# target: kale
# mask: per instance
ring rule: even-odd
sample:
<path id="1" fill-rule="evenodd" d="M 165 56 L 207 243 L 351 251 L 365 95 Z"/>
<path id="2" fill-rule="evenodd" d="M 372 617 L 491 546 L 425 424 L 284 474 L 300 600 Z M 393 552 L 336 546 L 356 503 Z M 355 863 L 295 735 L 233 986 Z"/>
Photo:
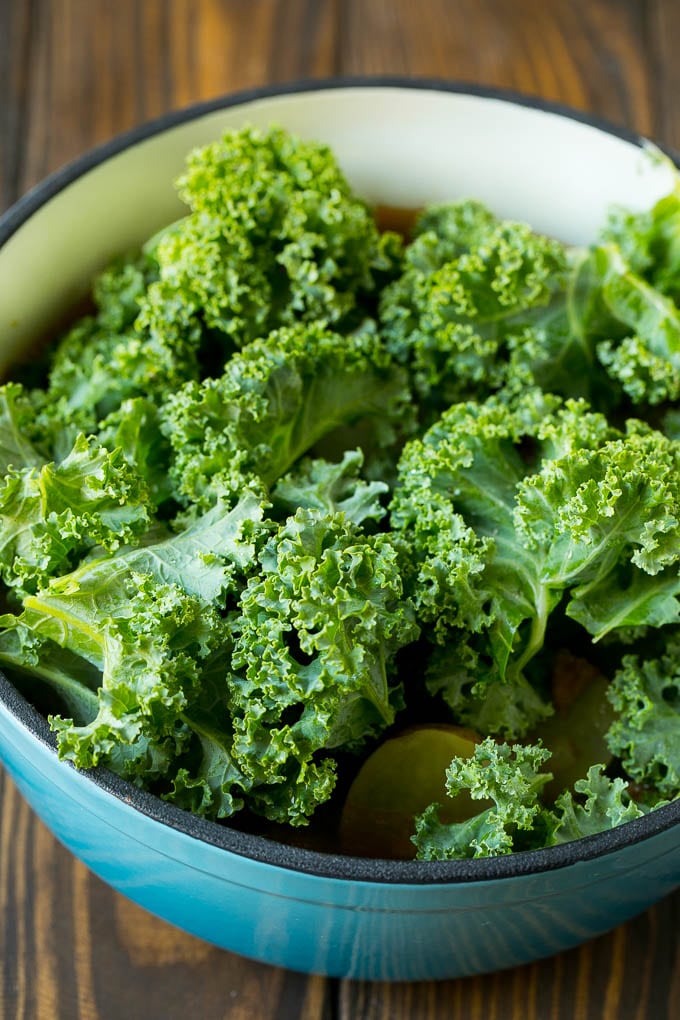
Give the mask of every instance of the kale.
<path id="1" fill-rule="evenodd" d="M 352 190 L 329 148 L 282 131 L 245 128 L 191 153 L 177 188 L 188 212 L 136 251 L 117 259 L 94 281 L 91 312 L 74 323 L 49 354 L 42 387 L 0 386 L 0 661 L 29 693 L 49 690 L 59 754 L 83 770 L 99 764 L 199 815 L 224 820 L 245 809 L 278 824 L 305 825 L 322 804 L 339 805 L 352 758 L 385 754 L 365 770 L 350 815 L 360 831 L 376 799 L 422 859 L 489 856 L 562 843 L 635 819 L 680 793 L 680 190 L 640 214 L 615 209 L 596 243 L 575 250 L 469 200 L 423 209 L 410 242 L 378 229 L 370 209 Z M 404 776 L 392 765 L 406 744 L 412 757 Z M 434 775 L 427 748 L 441 729 Z M 372 798 L 370 777 L 395 788 Z M 427 800 L 414 788 L 426 776 Z"/>

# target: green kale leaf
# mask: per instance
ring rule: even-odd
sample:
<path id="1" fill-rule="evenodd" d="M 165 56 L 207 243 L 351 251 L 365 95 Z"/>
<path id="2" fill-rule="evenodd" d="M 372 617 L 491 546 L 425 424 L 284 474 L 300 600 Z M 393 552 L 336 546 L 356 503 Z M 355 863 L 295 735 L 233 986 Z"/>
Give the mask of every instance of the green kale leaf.
<path id="1" fill-rule="evenodd" d="M 680 302 L 680 188 L 676 176 L 676 186 L 671 193 L 663 197 L 649 210 L 634 212 L 618 207 L 611 211 L 605 228 L 602 233 L 604 242 L 616 245 L 633 272 L 644 279 L 652 287 L 675 302 Z"/>
<path id="2" fill-rule="evenodd" d="M 544 645 L 550 614 L 566 596 L 566 612 L 598 637 L 616 629 L 679 620 L 680 604 L 677 599 L 680 514 L 680 448 L 642 423 L 631 422 L 624 435 L 583 404 L 529 392 L 512 407 L 499 400 L 453 405 L 423 438 L 406 445 L 400 465 L 399 481 L 391 507 L 391 522 L 411 555 L 406 587 L 432 639 L 443 647 L 431 662 L 428 685 L 433 693 L 441 692 L 461 721 L 485 731 L 520 736 L 550 710 L 528 684 L 524 670 Z M 616 600 L 601 597 L 613 587 L 613 576 L 619 584 Z M 676 583 L 672 592 L 664 582 L 674 574 Z M 657 589 L 649 579 L 660 577 Z"/>
<path id="3" fill-rule="evenodd" d="M 609 689 L 609 696 L 617 716 L 607 734 L 607 743 L 612 753 L 621 759 L 627 773 L 637 782 L 653 788 L 666 798 L 680 794 L 680 643 L 675 633 L 661 658 L 641 660 L 639 656 L 626 656 Z"/>
<path id="4" fill-rule="evenodd" d="M 344 513 L 349 520 L 358 525 L 368 520 L 377 521 L 384 517 L 386 510 L 380 502 L 380 496 L 388 491 L 388 486 L 382 481 L 363 481 L 359 476 L 364 460 L 362 450 L 346 450 L 340 463 L 331 463 L 323 459 L 305 459 L 298 464 L 295 469 L 280 479 L 273 490 L 272 499 L 275 507 L 287 514 L 294 514 L 298 508 L 312 509 Z"/>
<path id="5" fill-rule="evenodd" d="M 225 606 L 228 595 L 234 599 L 255 561 L 264 533 L 262 500 L 248 492 L 231 512 L 220 503 L 180 534 L 136 548 L 84 561 L 74 572 L 52 580 L 46 588 L 24 598 L 24 612 L 18 617 L 5 615 L 0 623 L 7 631 L 18 630 L 28 648 L 26 631 L 87 661 L 100 673 L 97 713 L 80 726 L 67 719 L 55 719 L 60 754 L 84 768 L 102 762 L 115 766 L 121 755 L 120 748 L 136 748 L 143 760 L 139 763 L 129 751 L 123 754 L 126 774 L 149 777 L 159 764 L 186 750 L 193 732 L 188 715 L 195 701 L 200 708 L 206 698 L 199 681 L 203 664 L 216 655 L 227 661 L 231 640 L 228 623 L 217 610 Z M 64 699 L 65 681 L 53 682 L 58 694 Z M 52 682 L 42 665 L 35 671 L 44 681 Z"/>
<path id="6" fill-rule="evenodd" d="M 238 615 L 232 623 L 235 640 L 229 684 L 231 709 L 235 732 L 234 751 L 239 765 L 260 788 L 251 805 L 273 820 L 304 824 L 309 813 L 332 793 L 335 763 L 321 752 L 357 747 L 392 724 L 401 693 L 390 675 L 395 653 L 418 636 L 412 609 L 403 595 L 395 550 L 388 535 L 365 536 L 344 514 L 301 509 L 268 542 L 261 555 L 261 574 L 252 576 L 241 596 Z"/>
<path id="7" fill-rule="evenodd" d="M 172 488 L 168 474 L 171 454 L 170 445 L 160 428 L 160 413 L 156 404 L 143 396 L 124 400 L 121 405 L 101 422 L 97 436 L 98 440 L 111 451 L 120 450 L 129 464 L 133 466 L 146 483 L 153 505 L 158 508 L 172 497 Z"/>
<path id="8" fill-rule="evenodd" d="M 380 445 L 390 446 L 410 423 L 410 394 L 403 370 L 392 365 L 375 330 L 367 327 L 347 337 L 329 331 L 319 322 L 284 328 L 252 343 L 228 362 L 222 377 L 188 384 L 168 399 L 162 410 L 161 426 L 174 452 L 171 474 L 178 500 L 208 506 L 218 496 L 239 493 L 248 481 L 256 478 L 269 488 L 323 437 L 339 426 L 367 419 Z"/>
<path id="9" fill-rule="evenodd" d="M 600 298 L 611 322 L 597 346 L 597 356 L 611 378 L 617 381 L 633 402 L 654 405 L 666 400 L 677 400 L 680 395 L 680 311 L 673 300 L 630 271 L 618 249 L 613 246 L 603 246 L 595 249 L 592 256 L 600 282 Z"/>
<path id="10" fill-rule="evenodd" d="M 154 274 L 153 263 L 144 256 L 118 260 L 94 281 L 94 313 L 78 320 L 52 352 L 46 390 L 35 390 L 32 395 L 36 413 L 29 435 L 37 438 L 48 447 L 48 459 L 60 460 L 67 453 L 78 433 L 95 434 L 100 421 L 117 408 L 124 399 L 141 395 L 151 396 L 198 374 L 195 359 L 183 343 L 177 343 L 173 349 L 155 343 L 136 329 L 136 322 L 147 287 Z"/>
<path id="11" fill-rule="evenodd" d="M 612 780 L 603 775 L 603 765 L 593 765 L 588 770 L 587 778 L 576 781 L 574 787 L 577 797 L 570 791 L 564 791 L 557 799 L 555 806 L 557 821 L 553 833 L 553 841 L 558 844 L 568 842 L 609 829 L 642 816 L 646 811 L 629 796 L 626 782 L 618 777 Z"/>
<path id="12" fill-rule="evenodd" d="M 469 819 L 461 822 L 443 823 L 438 818 L 439 805 L 433 803 L 415 820 L 415 835 L 411 838 L 417 849 L 417 858 L 423 860 L 442 860 L 498 856 L 529 847 L 533 838 L 540 844 L 545 833 L 542 828 L 544 811 L 540 801 L 540 793 L 552 774 L 538 771 L 551 753 L 539 745 L 517 745 L 499 744 L 488 738 L 475 747 L 474 755 L 470 758 L 455 757 L 446 773 L 446 790 L 452 798 L 465 790 L 473 800 L 492 801 L 491 805 Z"/>
<path id="13" fill-rule="evenodd" d="M 418 235 L 405 254 L 405 273 L 382 292 L 379 316 L 388 348 L 398 362 L 409 367 L 420 399 L 440 409 L 455 401 L 475 396 L 484 397 L 507 383 L 511 348 L 521 343 L 544 342 L 537 330 L 544 318 L 549 323 L 554 317 L 552 302 L 557 299 L 561 310 L 568 271 L 567 251 L 556 241 L 534 234 L 527 225 L 497 220 L 479 203 L 462 203 L 426 213 L 417 226 Z M 531 339 L 525 333 L 531 327 Z"/>
<path id="14" fill-rule="evenodd" d="M 8 468 L 0 487 L 0 571 L 6 585 L 33 592 L 49 579 L 67 571 L 87 552 L 98 545 L 109 551 L 138 542 L 151 524 L 150 501 L 143 481 L 118 450 L 111 452 L 80 434 L 68 456 L 59 464 L 49 463 L 39 467 Z"/>
<path id="15" fill-rule="evenodd" d="M 364 317 L 359 308 L 384 280 L 399 270 L 402 246 L 396 234 L 380 234 L 368 207 L 353 195 L 330 149 L 318 143 L 308 142 L 275 128 L 265 132 L 246 127 L 192 153 L 178 182 L 179 195 L 192 210 L 189 215 L 155 240 L 153 254 L 159 265 L 159 280 L 150 286 L 140 319 L 154 337 L 208 330 L 221 337 L 227 353 L 279 327 L 321 319 L 335 325 Z"/>
<path id="16" fill-rule="evenodd" d="M 40 467 L 49 457 L 43 455 L 32 443 L 28 437 L 31 431 L 34 415 L 34 411 L 30 399 L 20 384 L 11 382 L 0 387 L 0 468 L 3 474 L 10 469 L 18 470 L 24 468 Z"/>

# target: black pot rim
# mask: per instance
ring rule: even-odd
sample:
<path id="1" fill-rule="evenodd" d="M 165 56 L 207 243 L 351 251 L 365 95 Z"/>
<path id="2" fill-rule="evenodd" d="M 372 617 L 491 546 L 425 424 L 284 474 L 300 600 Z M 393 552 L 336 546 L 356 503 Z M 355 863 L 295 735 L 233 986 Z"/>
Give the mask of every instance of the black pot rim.
<path id="1" fill-rule="evenodd" d="M 554 847 L 493 858 L 439 862 L 382 860 L 336 855 L 294 847 L 199 818 L 139 788 L 106 769 L 99 766 L 85 773 L 98 787 L 152 819 L 196 839 L 241 856 L 273 866 L 325 878 L 386 884 L 421 885 L 474 882 L 505 879 L 560 869 L 600 858 L 657 836 L 680 823 L 680 799 L 614 829 Z M 361 76 L 292 82 L 241 91 L 164 114 L 93 149 L 56 171 L 23 196 L 0 219 L 0 248 L 38 210 L 85 173 L 114 156 L 165 131 L 209 113 L 280 95 L 337 89 L 385 88 L 426 90 L 470 95 L 540 110 L 588 125 L 640 147 L 648 144 L 645 138 L 630 130 L 568 106 L 510 90 L 446 80 L 392 76 Z M 58 762 L 55 739 L 45 718 L 28 702 L 1 672 L 0 701 L 12 716 L 55 755 L 55 767 L 73 767 Z M 680 159 L 668 149 L 655 143 L 655 147 L 668 155 L 680 167 Z"/>

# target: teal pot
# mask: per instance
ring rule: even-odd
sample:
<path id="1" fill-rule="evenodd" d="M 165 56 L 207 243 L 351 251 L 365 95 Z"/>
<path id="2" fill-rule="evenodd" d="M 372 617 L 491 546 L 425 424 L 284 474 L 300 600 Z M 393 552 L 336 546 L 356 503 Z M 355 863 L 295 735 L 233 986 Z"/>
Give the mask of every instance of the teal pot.
<path id="1" fill-rule="evenodd" d="M 216 945 L 270 963 L 308 972 L 363 979 L 404 980 L 450 978 L 510 967 L 569 948 L 630 918 L 680 885 L 680 800 L 611 831 L 557 847 L 495 859 L 445 862 L 373 861 L 306 851 L 195 818 L 99 768 L 83 774 L 58 759 L 46 721 L 0 675 L 0 757 L 24 796 L 57 837 L 106 882 L 155 914 Z M 489 203 L 499 214 L 527 220 L 537 229 L 577 244 L 591 240 L 613 202 L 644 209 L 673 186 L 671 162 L 652 158 L 644 141 L 584 116 L 542 102 L 487 90 L 434 82 L 361 80 L 292 86 L 234 96 L 175 113 L 109 143 L 55 174 L 24 198 L 0 220 L 0 360 L 5 369 L 39 336 L 48 334 L 84 294 L 94 273 L 113 255 L 140 242 L 180 213 L 172 185 L 188 150 L 244 123 L 277 124 L 332 145 L 352 183 L 369 201 L 412 208 L 435 201 L 471 195 Z"/>

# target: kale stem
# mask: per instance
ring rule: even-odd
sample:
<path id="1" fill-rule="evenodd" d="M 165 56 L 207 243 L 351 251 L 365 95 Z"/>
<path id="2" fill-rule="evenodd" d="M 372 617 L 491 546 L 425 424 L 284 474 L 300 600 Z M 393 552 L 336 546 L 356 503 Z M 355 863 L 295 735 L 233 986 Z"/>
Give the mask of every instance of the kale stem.
<path id="1" fill-rule="evenodd" d="M 529 639 L 523 652 L 516 662 L 514 669 L 515 675 L 519 675 L 527 664 L 543 646 L 549 611 L 548 588 L 542 584 L 536 592 L 536 606 L 537 612 L 532 621 Z"/>

